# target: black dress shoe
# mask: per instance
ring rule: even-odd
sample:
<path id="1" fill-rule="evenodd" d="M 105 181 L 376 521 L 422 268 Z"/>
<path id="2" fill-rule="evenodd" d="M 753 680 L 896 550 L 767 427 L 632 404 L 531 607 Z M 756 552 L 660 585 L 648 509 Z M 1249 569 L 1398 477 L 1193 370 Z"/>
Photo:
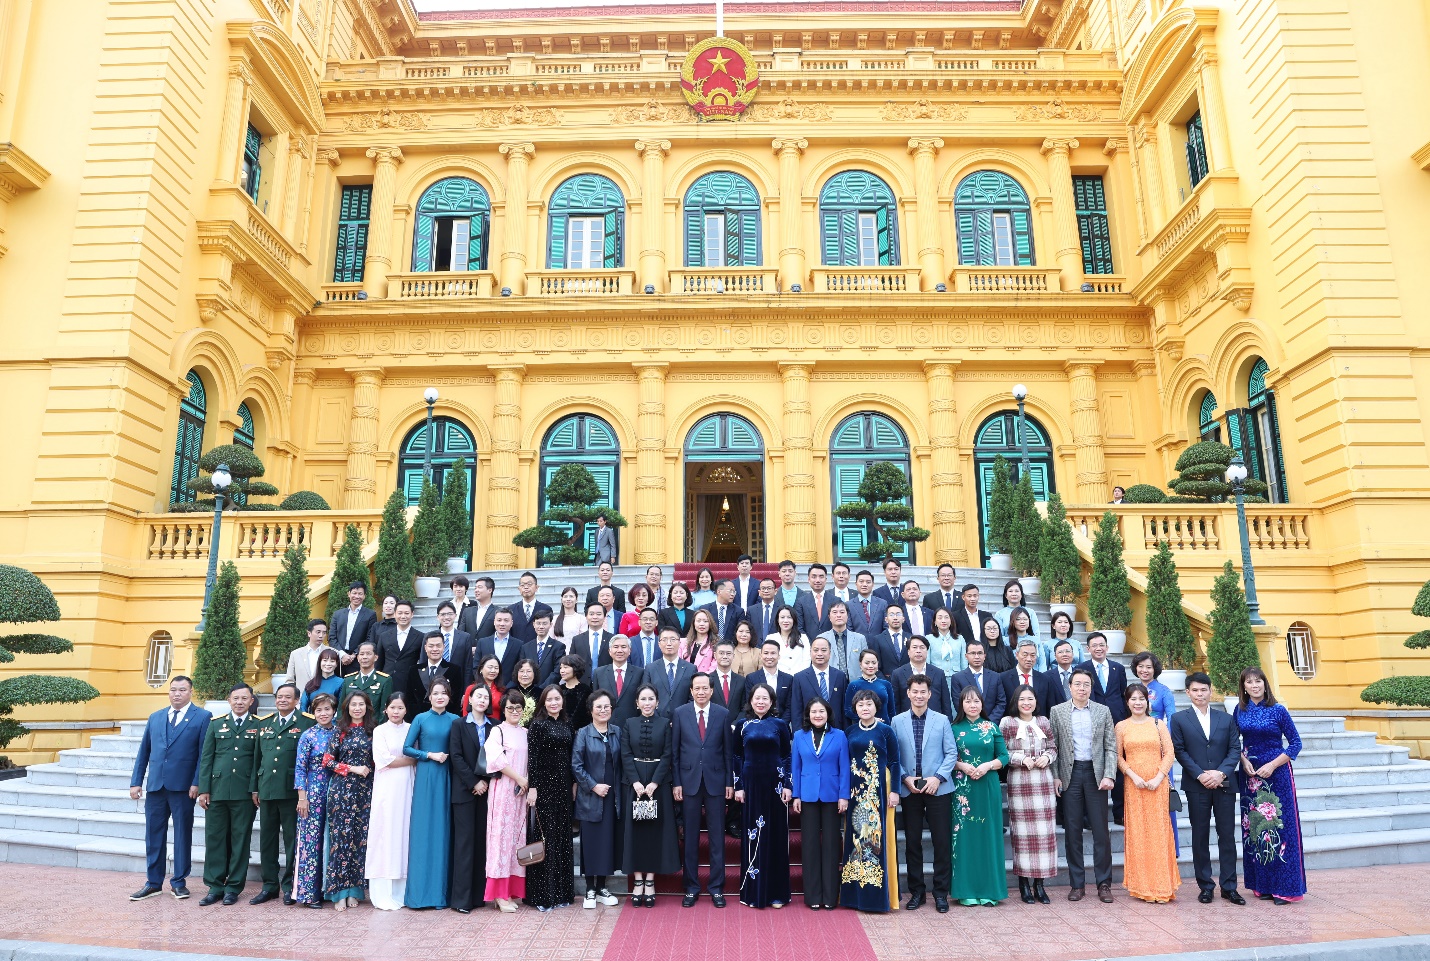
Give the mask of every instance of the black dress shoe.
<path id="1" fill-rule="evenodd" d="M 949 910 L 949 903 L 947 899 L 936 895 L 934 899 L 935 906 L 938 913 L 947 913 Z"/>
<path id="2" fill-rule="evenodd" d="M 1212 903 L 1214 896 L 1213 892 L 1210 890 L 1202 890 L 1198 896 L 1198 901 L 1203 904 L 1207 904 Z"/>
<path id="3" fill-rule="evenodd" d="M 687 908 L 693 907 L 695 905 L 699 895 L 695 893 L 689 893 L 684 896 L 682 900 L 682 907 Z"/>
<path id="4" fill-rule="evenodd" d="M 282 901 L 285 906 L 292 906 L 297 903 L 290 893 L 285 893 L 282 897 Z"/>
<path id="5" fill-rule="evenodd" d="M 221 903 L 225 906 L 231 906 L 237 903 L 238 897 L 237 893 L 229 893 L 224 895 Z"/>
<path id="6" fill-rule="evenodd" d="M 250 905 L 260 905 L 279 898 L 279 892 L 264 890 L 249 900 Z"/>
<path id="7" fill-rule="evenodd" d="M 304 907 L 312 909 L 320 909 L 324 906 L 321 901 L 309 901 L 307 902 L 301 902 Z"/>
<path id="8" fill-rule="evenodd" d="M 456 908 L 455 910 L 459 913 L 466 915 L 471 913 L 471 908 Z"/>
<path id="9" fill-rule="evenodd" d="M 1226 900 L 1235 905 L 1240 906 L 1244 906 L 1246 902 L 1243 896 L 1237 890 L 1224 890 L 1221 895 L 1222 899 Z"/>
<path id="10" fill-rule="evenodd" d="M 1114 899 L 1111 890 L 1111 884 L 1105 882 L 1097 885 L 1098 896 L 1100 901 L 1108 904 L 1113 903 Z"/>
<path id="11" fill-rule="evenodd" d="M 162 886 L 151 884 L 146 883 L 141 889 L 130 895 L 129 901 L 140 901 L 157 895 L 162 893 Z"/>
<path id="12" fill-rule="evenodd" d="M 722 909 L 726 907 L 726 900 L 722 893 L 712 893 L 711 898 L 713 906 L 718 909 Z"/>
<path id="13" fill-rule="evenodd" d="M 926 903 L 926 898 L 923 893 L 911 895 L 907 903 L 905 910 L 913 911 L 919 908 Z"/>
<path id="14" fill-rule="evenodd" d="M 177 899 L 182 900 L 190 898 L 190 894 L 185 884 L 181 883 L 176 885 L 171 885 L 171 894 Z"/>
<path id="15" fill-rule="evenodd" d="M 1288 899 L 1284 899 L 1279 897 L 1273 896 L 1272 899 L 1273 904 L 1279 906 L 1285 905 L 1291 903 Z"/>
<path id="16" fill-rule="evenodd" d="M 208 906 L 217 903 L 223 899 L 224 895 L 220 892 L 211 892 L 199 901 L 199 906 Z"/>
<path id="17" fill-rule="evenodd" d="M 1263 901 L 1272 900 L 1272 895 L 1264 893 L 1256 895 L 1258 899 Z"/>

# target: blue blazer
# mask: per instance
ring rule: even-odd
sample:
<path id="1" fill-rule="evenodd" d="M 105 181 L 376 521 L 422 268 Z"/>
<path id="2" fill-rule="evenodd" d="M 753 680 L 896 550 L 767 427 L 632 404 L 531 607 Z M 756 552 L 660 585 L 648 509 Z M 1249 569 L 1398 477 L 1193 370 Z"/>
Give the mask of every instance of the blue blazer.
<path id="1" fill-rule="evenodd" d="M 922 770 L 924 777 L 937 776 L 940 780 L 935 796 L 950 794 L 954 789 L 952 773 L 959 754 L 949 717 L 929 709 L 925 715 L 922 755 Z M 911 776 L 918 769 L 915 765 L 915 746 L 913 738 L 913 721 L 911 712 L 906 711 L 895 716 L 890 724 L 899 747 L 898 765 L 902 775 L 897 789 L 901 797 L 909 795 L 909 789 L 901 778 Z"/>
<path id="2" fill-rule="evenodd" d="M 131 776 L 131 787 L 143 785 L 150 791 L 161 790 L 187 793 L 190 788 L 197 786 L 197 776 L 203 741 L 212 716 L 205 710 L 191 703 L 183 720 L 170 738 L 168 720 L 169 707 L 149 715 Z"/>
<path id="3" fill-rule="evenodd" d="M 804 708 L 808 702 L 819 696 L 817 672 L 812 666 L 794 674 L 789 701 L 787 719 L 796 732 L 804 722 Z M 833 727 L 840 727 L 840 715 L 843 709 L 845 692 L 848 681 L 844 672 L 830 666 L 827 670 L 829 691 L 829 702 L 832 714 L 828 724 Z"/>
<path id="4" fill-rule="evenodd" d="M 847 737 L 837 728 L 832 717 L 819 752 L 815 752 L 812 734 L 808 730 L 800 729 L 794 732 L 792 744 L 792 781 L 794 797 L 805 803 L 818 802 L 831 802 L 850 799 L 850 764 Z"/>

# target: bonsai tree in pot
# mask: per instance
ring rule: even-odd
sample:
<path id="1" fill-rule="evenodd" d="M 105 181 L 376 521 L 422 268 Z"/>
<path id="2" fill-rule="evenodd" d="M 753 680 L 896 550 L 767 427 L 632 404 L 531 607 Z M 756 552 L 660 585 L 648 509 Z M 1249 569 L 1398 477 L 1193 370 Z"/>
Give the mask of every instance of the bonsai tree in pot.
<path id="1" fill-rule="evenodd" d="M 1012 525 L 1010 532 L 1009 545 L 1013 566 L 1019 573 L 1026 593 L 1035 594 L 1040 592 L 1042 567 L 1041 552 L 1045 523 L 1038 510 L 1030 476 L 1025 473 L 1014 488 Z"/>
<path id="2" fill-rule="evenodd" d="M 204 630 L 196 650 L 193 677 L 195 694 L 202 700 L 223 700 L 233 687 L 244 680 L 244 672 L 247 666 L 247 654 L 241 635 L 239 616 L 240 577 L 234 561 L 222 563 L 209 603 Z"/>
<path id="3" fill-rule="evenodd" d="M 417 513 L 412 526 L 412 552 L 416 570 L 415 593 L 418 598 L 435 598 L 440 590 L 440 576 L 444 569 L 446 558 L 451 555 L 447 547 L 445 530 L 443 524 L 440 496 L 435 485 L 428 477 L 423 482 Z"/>
<path id="4" fill-rule="evenodd" d="M 194 503 L 212 511 L 214 504 L 211 474 L 221 464 L 226 465 L 232 480 L 225 494 L 225 508 L 231 510 L 276 509 L 270 505 L 252 504 L 249 498 L 275 496 L 280 492 L 272 484 L 256 479 L 263 476 L 266 467 L 253 451 L 240 444 L 227 444 L 212 447 L 199 461 L 200 476 L 189 480 L 185 486 L 189 491 L 207 496 Z"/>
<path id="5" fill-rule="evenodd" d="M 1242 586 L 1241 575 L 1228 560 L 1213 585 L 1212 637 L 1207 645 L 1208 672 L 1215 688 L 1228 698 L 1236 696 L 1241 672 L 1248 667 L 1260 667 L 1260 659 Z"/>
<path id="6" fill-rule="evenodd" d="M 989 568 L 995 570 L 1011 570 L 1013 565 L 1011 554 L 1011 537 L 1014 492 L 1007 461 L 999 454 L 993 462 L 993 481 L 989 497 L 988 516 L 988 534 Z"/>
<path id="7" fill-rule="evenodd" d="M 1363 690 L 1360 698 L 1368 703 L 1389 704 L 1405 707 L 1430 707 L 1430 676 L 1416 675 L 1398 675 L 1374 681 Z M 1411 613 L 1419 617 L 1430 617 L 1430 581 L 1427 581 L 1421 588 L 1411 608 Z M 1403 643 L 1407 649 L 1420 650 L 1430 648 L 1430 630 L 1423 630 L 1410 635 Z"/>
<path id="8" fill-rule="evenodd" d="M 1076 598 L 1081 589 L 1081 562 L 1061 496 L 1054 491 L 1048 499 L 1044 533 L 1040 546 L 1041 586 L 1049 598 L 1051 613 L 1065 610 L 1072 619 L 1076 617 Z"/>
<path id="9" fill-rule="evenodd" d="M 345 525 L 343 541 L 336 556 L 334 569 L 326 602 L 325 619 L 330 622 L 336 611 L 348 604 L 347 592 L 353 583 L 361 583 L 368 589 L 365 606 L 377 610 L 381 598 L 375 598 L 370 587 L 367 568 L 362 559 L 364 540 L 358 525 L 352 523 Z M 306 632 L 301 642 L 306 644 Z M 287 666 L 285 662 L 278 666 Z"/>
<path id="10" fill-rule="evenodd" d="M 1169 481 L 1168 485 L 1175 493 L 1166 500 L 1175 503 L 1204 503 L 1225 501 L 1231 494 L 1231 485 L 1225 480 L 1225 471 L 1236 453 L 1231 447 L 1216 441 L 1201 441 L 1190 446 L 1180 455 L 1174 466 L 1180 476 Z M 1246 502 L 1266 503 L 1267 485 L 1263 481 L 1248 479 L 1244 485 Z"/>
<path id="11" fill-rule="evenodd" d="M 539 517 L 540 524 L 521 531 L 512 538 L 516 547 L 538 549 L 540 563 L 578 566 L 588 564 L 592 556 L 585 543 L 585 528 L 601 514 L 606 516 L 608 526 L 618 528 L 627 526 L 627 520 L 615 510 L 597 505 L 602 495 L 595 478 L 585 466 L 578 464 L 567 464 L 557 470 L 546 484 L 546 496 L 548 507 Z"/>
<path id="12" fill-rule="evenodd" d="M 1107 636 L 1109 652 L 1122 654 L 1126 643 L 1126 629 L 1132 618 L 1130 606 L 1131 593 L 1123 558 L 1123 542 L 1119 531 L 1117 516 L 1108 510 L 1103 516 L 1093 543 L 1093 568 L 1089 590 L 1088 609 L 1089 617 L 1095 628 Z"/>
<path id="13" fill-rule="evenodd" d="M 396 489 L 390 495 L 384 507 L 379 535 L 379 545 L 374 564 L 374 585 L 368 599 L 376 608 L 387 595 L 406 599 L 413 589 L 416 570 L 412 546 L 409 537 L 406 520 L 407 501 L 402 491 Z M 341 590 L 336 601 L 330 596 L 330 605 L 342 606 Z"/>
<path id="14" fill-rule="evenodd" d="M 1164 664 L 1161 681 L 1173 690 L 1184 690 L 1186 673 L 1194 664 L 1196 657 L 1195 642 L 1189 621 L 1182 607 L 1183 596 L 1179 584 L 1179 577 L 1169 544 L 1159 540 L 1157 551 L 1149 563 L 1145 625 L 1149 648 Z"/>
<path id="15" fill-rule="evenodd" d="M 285 551 L 280 572 L 275 581 L 257 659 L 258 667 L 274 673 L 284 670 L 291 652 L 306 643 L 307 624 L 312 615 L 308 576 L 305 565 L 306 550 L 303 546 L 294 544 Z"/>
<path id="16" fill-rule="evenodd" d="M 470 555 L 472 535 L 472 522 L 467 509 L 468 489 L 465 461 L 459 458 L 446 473 L 441 506 L 441 520 L 444 531 L 448 556 L 446 562 L 447 574 L 457 574 L 466 570 L 467 559 Z"/>
<path id="17" fill-rule="evenodd" d="M 865 543 L 858 551 L 858 556 L 864 561 L 875 562 L 893 556 L 905 544 L 925 541 L 931 536 L 929 531 L 912 525 L 914 509 L 905 502 L 912 492 L 911 484 L 902 470 L 894 463 L 878 462 L 869 466 L 863 474 L 857 492 L 859 500 L 847 502 L 836 508 L 835 513 L 840 519 L 865 521 L 866 527 Z"/>

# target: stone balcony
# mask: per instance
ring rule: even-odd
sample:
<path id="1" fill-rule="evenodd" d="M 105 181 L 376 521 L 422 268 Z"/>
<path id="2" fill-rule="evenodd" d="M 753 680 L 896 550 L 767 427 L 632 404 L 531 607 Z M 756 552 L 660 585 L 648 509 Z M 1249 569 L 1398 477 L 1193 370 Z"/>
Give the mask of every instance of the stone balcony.
<path id="1" fill-rule="evenodd" d="M 635 289 L 635 271 L 626 269 L 607 268 L 591 270 L 539 270 L 526 272 L 527 296 L 599 297 L 631 295 Z"/>
<path id="2" fill-rule="evenodd" d="M 850 267 L 832 267 L 820 266 L 810 270 L 812 293 L 856 294 L 869 293 L 885 294 L 918 292 L 920 269 L 916 266 Z"/>
<path id="3" fill-rule="evenodd" d="M 1010 293 L 1014 294 L 1059 292 L 1061 268 L 1055 267 L 957 266 L 951 273 L 952 289 L 955 293 L 1000 294 Z"/>
<path id="4" fill-rule="evenodd" d="M 239 187 L 233 186 L 212 186 L 202 219 L 196 224 L 201 255 L 198 270 L 197 297 L 201 319 L 208 323 L 225 311 L 236 318 L 243 317 L 261 327 L 282 330 L 282 322 L 267 315 L 274 307 L 298 314 L 315 300 L 307 285 L 312 266 L 305 255 L 297 249 Z"/>
<path id="5" fill-rule="evenodd" d="M 669 289 L 672 294 L 721 295 L 740 294 L 773 294 L 778 292 L 776 279 L 777 269 L 772 265 L 751 267 L 683 268 L 670 271 L 670 284 Z"/>
<path id="6" fill-rule="evenodd" d="M 1133 292 L 1142 300 L 1160 289 L 1164 295 L 1171 295 L 1190 278 L 1212 265 L 1217 283 L 1216 298 L 1232 304 L 1240 310 L 1249 309 L 1254 288 L 1247 244 L 1251 228 L 1252 209 L 1243 203 L 1238 175 L 1231 171 L 1223 171 L 1206 176 L 1142 250 L 1145 273 Z"/>

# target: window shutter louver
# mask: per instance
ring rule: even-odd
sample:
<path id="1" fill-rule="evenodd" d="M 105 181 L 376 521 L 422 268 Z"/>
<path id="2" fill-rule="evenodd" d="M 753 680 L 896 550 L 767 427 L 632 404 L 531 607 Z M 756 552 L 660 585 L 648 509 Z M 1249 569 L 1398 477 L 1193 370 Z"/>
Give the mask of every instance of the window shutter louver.
<path id="1" fill-rule="evenodd" d="M 699 268 L 704 266 L 704 211 L 698 208 L 685 210 L 685 267 Z"/>
<path id="2" fill-rule="evenodd" d="M 620 211 L 611 210 L 606 212 L 604 216 L 603 268 L 616 268 L 621 266 L 621 252 L 622 244 Z"/>

